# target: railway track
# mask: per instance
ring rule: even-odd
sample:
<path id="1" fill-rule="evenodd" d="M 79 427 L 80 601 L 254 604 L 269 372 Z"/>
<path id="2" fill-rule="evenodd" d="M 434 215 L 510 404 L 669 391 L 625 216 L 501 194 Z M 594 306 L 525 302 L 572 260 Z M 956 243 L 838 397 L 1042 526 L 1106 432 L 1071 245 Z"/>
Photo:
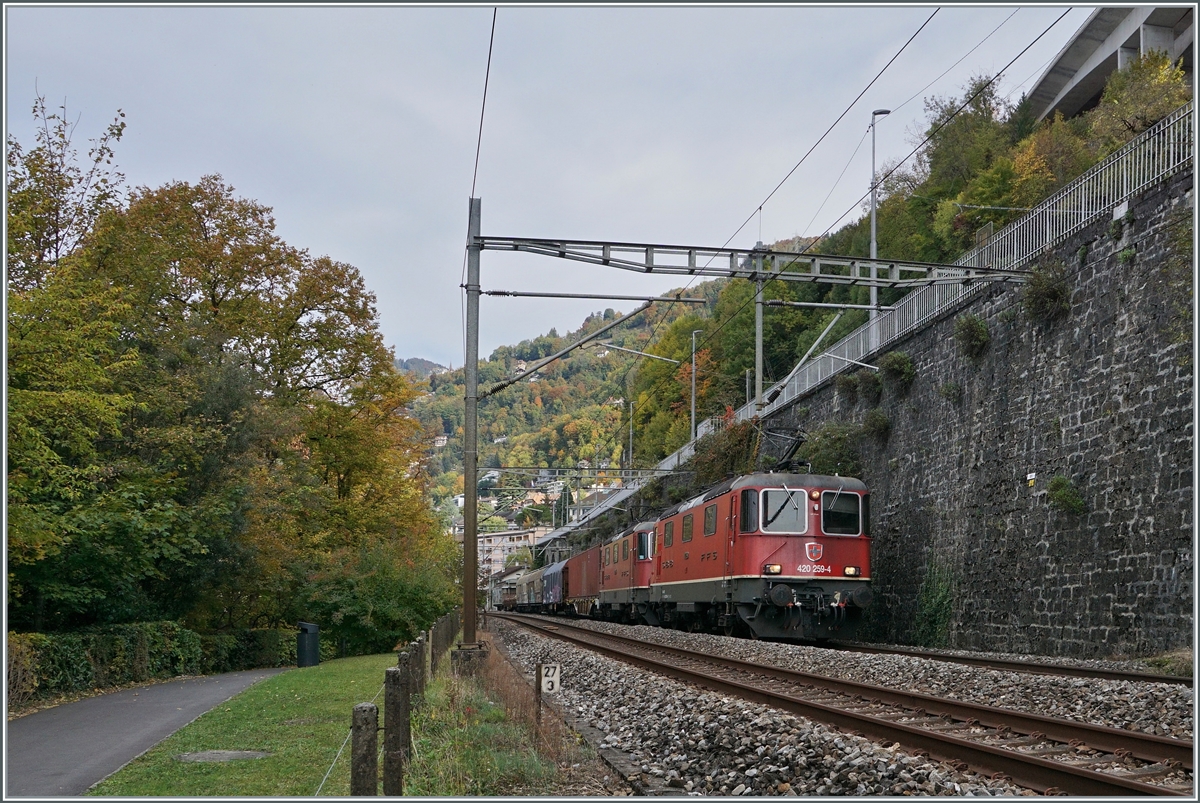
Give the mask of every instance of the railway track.
<path id="1" fill-rule="evenodd" d="M 1160 683 L 1193 687 L 1193 677 L 1101 669 L 1070 665 L 1061 665 L 1042 662 L 954 655 L 925 650 L 875 646 L 858 644 L 829 643 L 828 648 L 860 653 L 900 655 L 1000 670 L 1073 677 Z"/>
<path id="2" fill-rule="evenodd" d="M 1015 783 L 1038 792 L 1114 796 L 1148 795 L 1193 796 L 1193 742 L 956 701 L 715 656 L 579 627 L 562 621 L 551 622 L 522 615 L 493 615 L 533 630 L 682 681 L 778 708 L 883 742 L 897 742 L 911 752 L 927 755 L 988 776 L 1007 776 Z"/>

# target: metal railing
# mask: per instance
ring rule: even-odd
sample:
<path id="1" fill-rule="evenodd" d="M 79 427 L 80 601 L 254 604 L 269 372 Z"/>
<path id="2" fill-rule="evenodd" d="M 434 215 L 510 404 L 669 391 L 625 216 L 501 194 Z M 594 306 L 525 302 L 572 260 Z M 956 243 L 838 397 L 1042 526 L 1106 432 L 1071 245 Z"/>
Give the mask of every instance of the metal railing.
<path id="1" fill-rule="evenodd" d="M 783 407 L 843 370 L 856 367 L 849 360 L 861 360 L 928 324 L 950 308 L 959 306 L 999 279 L 972 276 L 970 268 L 1019 269 L 1131 197 L 1178 172 L 1193 161 L 1194 129 L 1194 105 L 1191 101 L 1078 177 L 1025 215 L 955 261 L 963 270 L 941 270 L 937 277 L 947 280 L 909 293 L 888 312 L 863 325 L 802 368 L 781 388 L 778 383 L 763 393 L 768 397 L 778 388 L 777 398 L 763 408 L 764 415 Z M 659 468 L 671 468 L 693 455 L 694 441 L 659 463 Z M 698 437 L 724 428 L 724 419 L 716 418 L 704 421 L 696 428 Z M 753 401 L 737 410 L 734 419 L 742 422 L 757 415 Z"/>

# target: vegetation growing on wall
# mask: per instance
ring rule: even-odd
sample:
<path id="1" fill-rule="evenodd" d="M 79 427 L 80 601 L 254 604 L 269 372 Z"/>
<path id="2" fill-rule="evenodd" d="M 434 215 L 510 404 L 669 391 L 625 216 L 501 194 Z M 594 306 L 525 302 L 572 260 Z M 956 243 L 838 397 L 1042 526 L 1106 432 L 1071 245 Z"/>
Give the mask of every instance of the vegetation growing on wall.
<path id="1" fill-rule="evenodd" d="M 720 482 L 730 476 L 751 473 L 756 469 L 760 443 L 760 432 L 750 421 L 730 424 L 720 431 L 701 439 L 696 445 L 696 449 L 691 465 L 695 472 L 695 483 L 701 488 Z"/>
<path id="2" fill-rule="evenodd" d="M 990 336 L 986 321 L 977 315 L 967 313 L 959 316 L 955 321 L 954 330 L 954 339 L 963 355 L 974 361 L 978 361 L 987 350 L 990 344 Z"/>
<path id="3" fill-rule="evenodd" d="M 1045 260 L 1031 271 L 1022 295 L 1022 304 L 1030 316 L 1036 320 L 1049 323 L 1065 317 L 1070 309 L 1070 297 L 1071 293 L 1067 278 L 1065 265 L 1060 260 Z"/>
<path id="4" fill-rule="evenodd" d="M 1070 479 L 1061 475 L 1056 475 L 1050 481 L 1047 487 L 1047 498 L 1050 505 L 1061 512 L 1072 515 L 1079 515 L 1086 511 L 1086 506 L 1082 497 Z"/>
<path id="5" fill-rule="evenodd" d="M 835 380 L 835 385 L 838 393 L 846 398 L 851 405 L 857 402 L 859 386 L 859 380 L 858 375 L 846 372 L 838 374 Z"/>
<path id="6" fill-rule="evenodd" d="M 908 391 L 916 377 L 916 369 L 910 356 L 902 351 L 893 351 L 885 354 L 879 359 L 878 366 L 884 382 L 898 395 L 904 395 Z"/>
<path id="7" fill-rule="evenodd" d="M 891 421 L 883 410 L 876 408 L 872 408 L 865 416 L 862 426 L 862 431 L 866 434 L 877 438 L 881 440 L 886 440 L 891 430 Z"/>
<path id="8" fill-rule="evenodd" d="M 915 645 L 931 648 L 940 648 L 948 646 L 950 625 L 953 619 L 954 607 L 954 577 L 950 569 L 937 562 L 931 562 L 928 566 L 917 597 L 917 607 L 912 630 L 912 640 Z"/>
<path id="9" fill-rule="evenodd" d="M 837 474 L 858 477 L 862 472 L 861 456 L 857 445 L 861 435 L 861 428 L 854 425 L 830 421 L 823 424 L 814 431 L 809 433 L 808 438 L 798 451 L 798 457 L 809 462 L 813 473 L 831 475 Z"/>
<path id="10" fill-rule="evenodd" d="M 939 386 L 938 393 L 944 398 L 953 404 L 957 405 L 961 404 L 963 397 L 963 389 L 960 383 L 949 381 Z"/>

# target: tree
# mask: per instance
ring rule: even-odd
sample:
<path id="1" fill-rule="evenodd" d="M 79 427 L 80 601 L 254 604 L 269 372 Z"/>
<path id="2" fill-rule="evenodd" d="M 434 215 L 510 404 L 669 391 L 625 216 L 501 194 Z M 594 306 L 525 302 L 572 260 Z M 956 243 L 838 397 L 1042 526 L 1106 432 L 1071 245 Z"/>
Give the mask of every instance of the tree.
<path id="1" fill-rule="evenodd" d="M 1109 78 L 1098 106 L 1088 114 L 1091 131 L 1091 142 L 1101 156 L 1110 153 L 1159 121 L 1191 99 L 1192 91 L 1180 63 L 1173 62 L 1167 54 L 1161 51 L 1152 51 L 1130 63 L 1125 69 L 1114 72 Z"/>
<path id="2" fill-rule="evenodd" d="M 75 252 L 100 214 L 119 205 L 123 175 L 111 167 L 114 144 L 120 140 L 125 128 L 122 111 L 98 138 L 91 140 L 87 166 L 81 165 L 73 141 L 74 125 L 68 122 L 65 104 L 56 112 L 48 112 L 44 97 L 38 95 L 31 110 L 38 126 L 35 147 L 26 152 L 12 135 L 8 136 L 6 187 L 7 197 L 7 279 L 10 290 L 24 292 L 39 285 L 63 258 Z"/>
<path id="3" fill-rule="evenodd" d="M 393 355 L 382 345 L 373 298 L 354 267 L 293 248 L 276 237 L 270 208 L 237 196 L 217 175 L 118 196 L 119 175 L 107 168 L 124 123 L 114 123 L 80 168 L 63 116 L 48 115 L 39 98 L 43 129 L 31 152 L 9 139 L 9 263 L 15 271 L 9 290 L 9 623 L 39 629 L 157 618 L 184 618 L 195 627 L 265 626 L 315 616 L 363 649 L 426 625 L 452 603 L 461 557 L 428 504 L 424 430 L 406 411 L 417 393 L 393 367 Z"/>
<path id="4" fill-rule="evenodd" d="M 522 546 L 505 557 L 504 568 L 510 568 L 514 566 L 532 567 L 533 563 L 533 557 L 531 549 L 527 546 Z"/>

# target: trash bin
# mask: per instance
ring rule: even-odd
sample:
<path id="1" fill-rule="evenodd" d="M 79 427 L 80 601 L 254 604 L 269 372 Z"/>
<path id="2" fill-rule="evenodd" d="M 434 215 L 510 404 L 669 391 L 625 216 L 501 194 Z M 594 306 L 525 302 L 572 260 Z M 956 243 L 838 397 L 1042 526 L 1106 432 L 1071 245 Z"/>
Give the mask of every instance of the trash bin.
<path id="1" fill-rule="evenodd" d="M 317 624 L 302 622 L 298 622 L 300 631 L 297 636 L 297 666 L 301 668 L 319 665 L 319 628 Z"/>

